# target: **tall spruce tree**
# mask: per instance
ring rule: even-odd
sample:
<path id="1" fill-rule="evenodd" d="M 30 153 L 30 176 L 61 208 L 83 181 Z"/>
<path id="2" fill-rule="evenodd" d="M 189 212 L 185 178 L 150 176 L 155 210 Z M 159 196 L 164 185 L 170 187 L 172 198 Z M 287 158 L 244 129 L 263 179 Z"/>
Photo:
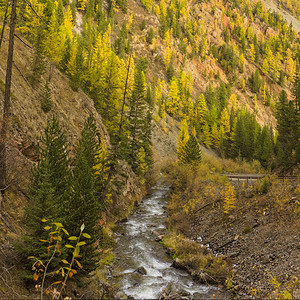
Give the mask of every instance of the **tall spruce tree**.
<path id="1" fill-rule="evenodd" d="M 127 153 L 127 161 L 132 167 L 135 173 L 138 168 L 138 162 L 137 158 L 141 147 L 143 147 L 146 152 L 150 146 L 150 142 L 149 137 L 145 136 L 145 132 L 151 130 L 148 126 L 149 126 L 149 120 L 150 116 L 149 112 L 149 108 L 146 102 L 145 95 L 146 88 L 145 81 L 145 75 L 141 70 L 137 69 L 135 70 L 134 85 L 132 95 L 129 100 L 128 127 L 129 137 Z"/>
<path id="2" fill-rule="evenodd" d="M 201 150 L 196 138 L 194 134 L 191 134 L 187 142 L 181 151 L 178 153 L 179 157 L 178 157 L 180 162 L 183 164 L 185 164 L 193 166 L 200 164 L 201 160 Z"/>
<path id="3" fill-rule="evenodd" d="M 286 92 L 283 89 L 280 94 L 276 109 L 277 127 L 278 135 L 276 149 L 277 147 L 277 154 L 280 164 L 286 169 L 293 165 L 295 163 L 294 150 L 296 149 L 297 139 L 294 132 L 297 132 L 296 123 L 296 111 L 293 102 L 288 100 Z"/>
<path id="4" fill-rule="evenodd" d="M 94 168 L 96 164 L 96 159 L 98 147 L 96 127 L 95 122 L 92 116 L 89 116 L 85 122 L 76 151 L 76 158 L 73 183 L 73 193 L 68 208 L 68 213 L 66 219 L 67 227 L 71 235 L 78 236 L 81 224 L 85 223 L 85 230 L 91 237 L 91 239 L 87 240 L 87 246 L 81 249 L 81 255 L 82 257 L 81 262 L 84 267 L 79 273 L 87 274 L 96 268 L 99 255 L 95 252 L 96 248 L 94 245 L 101 235 L 101 228 L 98 222 L 100 214 L 100 204 L 97 198 L 94 172 Z"/>
<path id="5" fill-rule="evenodd" d="M 44 229 L 45 223 L 41 222 L 44 219 L 50 222 L 65 222 L 66 210 L 70 202 L 71 190 L 71 183 L 72 175 L 69 166 L 69 160 L 66 139 L 57 119 L 53 117 L 52 121 L 48 121 L 44 136 L 41 137 L 38 152 L 38 164 L 33 170 L 33 181 L 31 187 L 31 196 L 32 202 L 26 210 L 24 222 L 28 230 L 29 234 L 24 236 L 24 244 L 20 250 L 22 256 L 26 262 L 29 255 L 37 257 L 43 260 L 48 254 L 47 247 L 47 243 L 40 242 L 40 238 L 47 240 L 48 234 Z M 54 260 L 52 267 L 55 268 L 56 264 Z"/>

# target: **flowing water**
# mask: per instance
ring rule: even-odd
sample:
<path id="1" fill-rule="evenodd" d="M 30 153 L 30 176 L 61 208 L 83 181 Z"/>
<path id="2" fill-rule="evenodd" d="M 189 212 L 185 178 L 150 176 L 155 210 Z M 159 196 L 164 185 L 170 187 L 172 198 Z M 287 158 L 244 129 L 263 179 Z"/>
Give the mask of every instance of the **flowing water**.
<path id="1" fill-rule="evenodd" d="M 171 283 L 173 287 L 178 291 L 185 291 L 194 296 L 190 296 L 190 298 L 200 299 L 219 298 L 224 298 L 220 290 L 214 287 L 198 284 L 193 279 L 186 271 L 172 268 L 172 259 L 167 255 L 163 246 L 155 240 L 155 236 L 151 233 L 155 230 L 160 230 L 165 228 L 165 222 L 166 214 L 165 212 L 166 198 L 170 189 L 163 183 L 158 183 L 152 190 L 151 194 L 144 199 L 139 207 L 129 218 L 127 222 L 121 224 L 118 229 L 118 245 L 115 251 L 116 255 L 116 263 L 114 267 L 115 272 L 120 272 L 114 278 L 114 283 L 118 289 L 118 298 L 123 299 L 134 297 L 134 299 L 158 299 L 164 289 Z M 146 274 L 143 275 L 135 270 L 141 267 L 145 268 Z"/>

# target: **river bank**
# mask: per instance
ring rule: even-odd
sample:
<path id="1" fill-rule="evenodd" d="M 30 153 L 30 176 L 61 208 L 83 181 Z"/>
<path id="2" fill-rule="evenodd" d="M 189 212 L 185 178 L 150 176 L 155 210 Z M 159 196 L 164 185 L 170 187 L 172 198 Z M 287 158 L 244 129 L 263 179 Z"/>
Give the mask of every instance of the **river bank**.
<path id="1" fill-rule="evenodd" d="M 253 299 L 289 297 L 300 298 L 298 279 L 300 275 L 300 226 L 299 211 L 300 191 L 297 181 L 281 181 L 275 178 L 270 178 L 265 181 L 257 181 L 254 185 L 236 184 L 234 188 L 224 178 L 217 176 L 207 179 L 196 172 L 192 175 L 186 170 L 174 169 L 171 174 L 173 190 L 168 207 L 168 225 L 178 233 L 208 247 L 216 254 L 229 256 L 233 263 L 233 271 L 232 278 L 226 283 L 226 287 L 238 298 Z M 226 203 L 230 203 L 231 207 L 226 207 Z"/>
<path id="2" fill-rule="evenodd" d="M 117 246 L 114 252 L 116 256 L 116 260 L 112 267 L 111 283 L 117 291 L 116 298 L 139 299 L 176 299 L 173 297 L 187 297 L 187 299 L 221 299 L 228 298 L 228 295 L 220 289 L 211 285 L 205 285 L 195 281 L 195 277 L 189 275 L 187 271 L 174 267 L 173 261 L 167 253 L 165 248 L 158 242 L 166 232 L 166 198 L 169 192 L 169 187 L 162 182 L 154 186 L 150 194 L 146 197 L 127 221 L 121 224 L 116 228 L 117 240 Z"/>

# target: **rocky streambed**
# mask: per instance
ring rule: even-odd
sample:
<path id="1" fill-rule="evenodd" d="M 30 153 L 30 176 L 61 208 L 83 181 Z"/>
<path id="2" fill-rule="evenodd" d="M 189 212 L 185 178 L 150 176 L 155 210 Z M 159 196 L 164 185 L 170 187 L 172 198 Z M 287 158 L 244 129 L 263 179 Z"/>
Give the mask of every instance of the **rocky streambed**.
<path id="1" fill-rule="evenodd" d="M 185 271 L 172 267 L 173 260 L 169 257 L 164 248 L 158 241 L 161 237 L 160 234 L 166 230 L 166 226 L 165 222 L 166 216 L 165 206 L 169 188 L 166 184 L 160 182 L 153 187 L 151 194 L 145 197 L 140 205 L 130 217 L 127 222 L 120 224 L 117 229 L 117 248 L 115 249 L 116 259 L 113 269 L 111 281 L 117 290 L 117 297 L 121 299 L 209 299 L 226 298 L 225 293 L 216 287 L 197 283 L 192 276 Z"/>

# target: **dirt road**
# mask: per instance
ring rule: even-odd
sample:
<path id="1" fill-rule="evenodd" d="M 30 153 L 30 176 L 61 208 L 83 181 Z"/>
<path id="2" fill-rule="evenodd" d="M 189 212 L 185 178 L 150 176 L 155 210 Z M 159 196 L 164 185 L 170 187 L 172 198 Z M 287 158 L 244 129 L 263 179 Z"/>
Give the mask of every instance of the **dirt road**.
<path id="1" fill-rule="evenodd" d="M 287 11 L 283 10 L 279 10 L 277 6 L 276 1 L 272 0 L 262 0 L 262 1 L 266 6 L 268 8 L 277 12 L 278 13 L 280 13 L 283 17 L 288 23 L 288 24 L 292 23 L 295 29 L 295 31 L 299 33 L 300 31 L 300 22 L 297 18 L 292 15 Z"/>

